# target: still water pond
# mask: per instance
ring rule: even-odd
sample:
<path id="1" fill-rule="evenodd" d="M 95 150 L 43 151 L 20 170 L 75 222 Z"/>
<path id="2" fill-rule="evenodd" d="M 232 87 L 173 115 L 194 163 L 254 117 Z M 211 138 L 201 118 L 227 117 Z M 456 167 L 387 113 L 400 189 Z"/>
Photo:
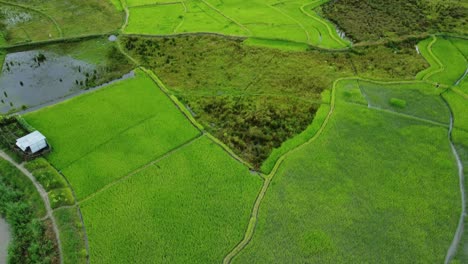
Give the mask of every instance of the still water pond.
<path id="1" fill-rule="evenodd" d="M 63 56 L 47 51 L 34 50 L 30 51 L 11 53 L 6 56 L 0 77 L 0 113 L 4 113 L 11 111 L 20 110 L 23 106 L 30 107 L 37 106 L 68 95 L 78 91 L 86 86 L 87 79 L 92 79 L 96 72 L 96 66 L 83 61 L 77 60 L 68 56 Z"/>

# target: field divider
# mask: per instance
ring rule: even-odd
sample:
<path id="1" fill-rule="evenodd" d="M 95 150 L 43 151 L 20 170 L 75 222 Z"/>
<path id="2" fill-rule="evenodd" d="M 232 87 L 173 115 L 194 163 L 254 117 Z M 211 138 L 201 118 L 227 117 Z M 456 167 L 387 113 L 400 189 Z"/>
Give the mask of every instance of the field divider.
<path id="1" fill-rule="evenodd" d="M 194 138 L 176 147 L 162 155 L 150 162 L 142 166 L 123 176 L 111 182 L 84 198 L 78 201 L 78 204 L 82 204 L 108 189 L 125 180 L 150 167 L 154 165 L 160 161 L 164 159 L 186 147 L 192 144 L 201 139 L 205 136 L 204 134 L 200 134 Z"/>
<path id="2" fill-rule="evenodd" d="M 3 4 L 13 6 L 19 8 L 26 9 L 44 16 L 53 23 L 56 29 L 59 34 L 59 37 L 62 38 L 63 36 L 63 32 L 56 20 L 51 16 L 44 12 L 33 8 L 28 6 L 12 3 L 1 0 L 0 0 L 0 4 Z"/>
<path id="3" fill-rule="evenodd" d="M 81 156 L 70 162 L 64 166 L 58 171 L 64 170 L 80 160 L 91 154 L 99 148 L 103 146 L 111 141 L 117 137 L 130 130 L 154 118 L 158 116 L 159 115 L 153 115 L 143 119 L 136 123 L 124 129 L 119 131 L 106 140 L 97 145 L 90 150 L 85 153 Z"/>

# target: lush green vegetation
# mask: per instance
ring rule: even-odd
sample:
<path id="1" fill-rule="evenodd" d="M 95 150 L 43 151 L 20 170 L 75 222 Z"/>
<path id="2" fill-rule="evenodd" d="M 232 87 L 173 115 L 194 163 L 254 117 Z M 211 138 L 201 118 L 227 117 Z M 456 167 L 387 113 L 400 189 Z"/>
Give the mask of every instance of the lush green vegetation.
<path id="1" fill-rule="evenodd" d="M 80 200 L 115 180 L 120 178 L 171 150 L 196 137 L 199 133 L 175 107 L 162 91 L 142 72 L 138 71 L 136 78 L 120 82 L 92 93 L 84 95 L 54 106 L 26 115 L 25 119 L 32 125 L 47 135 L 54 150 L 48 158 L 56 167 L 64 173 L 72 185 Z"/>
<path id="2" fill-rule="evenodd" d="M 27 163 L 25 166 L 34 176 L 37 180 L 44 188 L 48 193 L 49 198 L 52 208 L 57 208 L 62 206 L 71 205 L 75 203 L 72 192 L 65 179 L 50 165 L 48 161 L 42 158 L 39 158 Z"/>
<path id="3" fill-rule="evenodd" d="M 437 82 L 451 86 L 455 84 L 464 74 L 467 67 L 468 62 L 464 55 L 460 51 L 457 47 L 453 45 L 449 38 L 444 38 L 438 37 L 434 43 L 431 47 L 432 53 L 436 58 L 443 66 L 437 71 L 432 72 L 423 77 L 432 81 Z"/>
<path id="4" fill-rule="evenodd" d="M 1 173 L 0 178 L 0 215 L 5 218 L 12 228 L 13 235 L 13 239 L 9 246 L 9 254 L 8 259 L 9 263 L 59 263 L 55 241 L 55 237 L 49 222 L 44 222 L 38 219 L 43 217 L 45 213 L 43 201 L 33 185 L 21 172 L 4 160 L 0 158 L 0 169 Z"/>
<path id="5" fill-rule="evenodd" d="M 380 111 L 355 103 L 354 97 L 359 96 L 359 83 L 355 81 L 341 81 L 338 86 L 336 106 L 331 119 L 321 136 L 286 158 L 273 180 L 260 210 L 257 229 L 251 242 L 234 261 L 241 263 L 282 263 L 286 262 L 341 263 L 383 262 L 388 263 L 406 263 L 416 261 L 426 263 L 442 262 L 459 218 L 459 206 L 458 182 L 456 165 L 447 140 L 447 129 L 393 113 Z M 402 91 L 401 97 L 411 106 L 411 96 L 407 99 Z M 358 101 L 364 101 L 363 95 Z"/>
<path id="6" fill-rule="evenodd" d="M 305 52 L 294 52 L 256 47 L 245 45 L 239 40 L 229 40 L 217 37 L 207 37 L 186 36 L 169 38 L 143 38 L 129 37 L 124 39 L 123 46 L 144 65 L 153 70 L 179 99 L 184 102 L 200 122 L 212 133 L 245 159 L 258 167 L 269 155 L 273 148 L 278 148 L 281 143 L 306 129 L 312 121 L 321 102 L 320 93 L 329 87 L 336 78 L 358 74 L 364 76 L 370 75 L 387 79 L 398 78 L 410 78 L 427 65 L 414 49 L 414 41 L 380 47 L 359 48 L 350 52 L 326 52 L 318 50 L 312 50 Z"/>
<path id="7" fill-rule="evenodd" d="M 60 239 L 62 244 L 62 255 L 64 263 L 69 263 L 82 264 L 86 263 L 87 257 L 83 227 L 81 220 L 76 207 L 72 207 L 70 208 L 62 208 L 55 211 L 54 214 L 58 227 L 60 235 Z"/>
<path id="8" fill-rule="evenodd" d="M 341 0 L 339 1 L 331 1 L 327 4 L 323 6 L 322 10 L 326 17 L 332 21 L 345 31 L 348 37 L 356 41 L 377 40 L 384 38 L 393 38 L 408 35 L 414 35 L 422 33 L 428 33 L 451 32 L 461 34 L 468 34 L 468 29 L 466 18 L 468 15 L 468 5 L 467 1 L 447 0 L 349 0 Z"/>
<path id="9" fill-rule="evenodd" d="M 92 262 L 107 263 L 124 263 L 135 262 L 140 263 L 149 261 L 175 263 L 208 263 L 217 262 L 242 238 L 255 197 L 261 185 L 260 177 L 251 174 L 247 168 L 233 159 L 222 149 L 206 137 L 202 137 L 132 176 L 107 189 L 81 204 L 89 239 Z"/>
<path id="10" fill-rule="evenodd" d="M 128 33 L 163 35 L 192 32 L 209 32 L 237 36 L 247 36 L 280 40 L 287 40 L 305 43 L 326 48 L 343 48 L 347 46 L 347 42 L 339 37 L 332 24 L 318 16 L 314 9 L 326 2 L 326 0 L 321 0 L 311 3 L 306 0 L 274 3 L 264 0 L 253 0 L 248 2 L 236 0 L 219 1 L 215 0 L 196 0 L 181 2 L 143 1 L 126 1 L 130 7 L 130 17 L 128 26 L 124 31 Z"/>
<path id="11" fill-rule="evenodd" d="M 3 25 L 3 33 L 4 37 L 9 44 L 13 44 L 22 42 L 37 41 L 60 38 L 61 37 L 70 37 L 97 34 L 109 33 L 117 30 L 123 22 L 124 12 L 118 12 L 109 1 L 93 0 L 72 0 L 68 1 L 56 0 L 47 1 L 43 0 L 32 0 L 28 1 L 20 0 L 5 0 L 0 6 L 0 13 L 4 15 L 0 17 L 0 21 Z"/>

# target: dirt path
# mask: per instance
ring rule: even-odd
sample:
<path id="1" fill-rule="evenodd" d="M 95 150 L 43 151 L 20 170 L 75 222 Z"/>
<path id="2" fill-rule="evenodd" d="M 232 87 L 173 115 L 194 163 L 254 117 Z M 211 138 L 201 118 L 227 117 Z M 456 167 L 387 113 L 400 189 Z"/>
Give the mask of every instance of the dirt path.
<path id="1" fill-rule="evenodd" d="M 26 169 L 25 170 L 24 164 L 19 164 L 12 159 L 4 152 L 0 149 L 0 157 L 11 163 L 13 165 L 31 180 L 37 190 L 42 198 L 46 209 L 46 214 L 45 218 L 49 218 L 51 220 L 57 243 L 59 251 L 59 255 L 60 263 L 63 264 L 62 249 L 62 245 L 60 240 L 58 227 L 56 223 L 50 203 L 49 198 L 47 193 L 40 183 L 36 181 L 35 177 Z"/>

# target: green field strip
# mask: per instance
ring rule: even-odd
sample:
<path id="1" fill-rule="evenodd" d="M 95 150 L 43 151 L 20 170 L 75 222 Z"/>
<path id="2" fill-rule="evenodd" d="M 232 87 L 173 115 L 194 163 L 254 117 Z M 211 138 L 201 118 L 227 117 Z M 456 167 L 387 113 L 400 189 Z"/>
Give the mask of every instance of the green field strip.
<path id="1" fill-rule="evenodd" d="M 93 193 L 85 197 L 78 201 L 78 205 L 79 204 L 83 203 L 108 189 L 122 181 L 123 181 L 136 174 L 137 174 L 160 161 L 167 158 L 171 155 L 177 152 L 181 151 L 186 147 L 190 145 L 204 137 L 204 136 L 205 135 L 201 134 L 200 135 L 186 142 L 179 146 L 178 146 L 164 154 L 152 161 L 147 164 L 144 165 L 119 178 L 118 178 L 97 190 Z"/>

